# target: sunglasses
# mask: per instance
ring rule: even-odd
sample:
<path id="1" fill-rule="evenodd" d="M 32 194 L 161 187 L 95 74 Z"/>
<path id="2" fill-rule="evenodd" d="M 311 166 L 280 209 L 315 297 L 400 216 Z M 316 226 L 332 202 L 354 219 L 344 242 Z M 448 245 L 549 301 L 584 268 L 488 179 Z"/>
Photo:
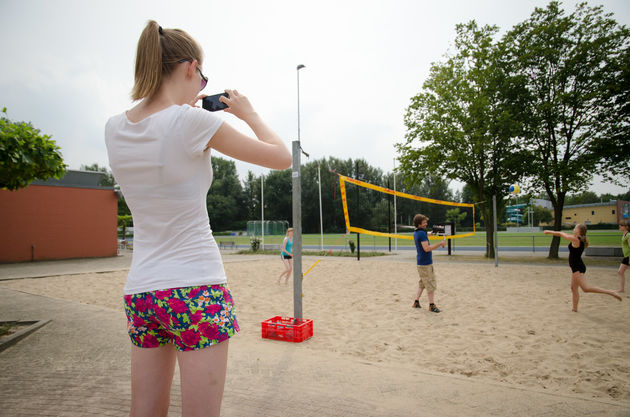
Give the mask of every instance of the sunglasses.
<path id="1" fill-rule="evenodd" d="M 200 91 L 204 89 L 208 82 L 208 78 L 204 76 L 202 72 L 199 67 L 200 66 L 196 66 L 196 68 L 200 75 L 202 80 L 201 81 L 201 86 Z M 191 58 L 187 58 L 177 61 L 177 63 L 192 62 L 193 62 L 193 59 Z"/>

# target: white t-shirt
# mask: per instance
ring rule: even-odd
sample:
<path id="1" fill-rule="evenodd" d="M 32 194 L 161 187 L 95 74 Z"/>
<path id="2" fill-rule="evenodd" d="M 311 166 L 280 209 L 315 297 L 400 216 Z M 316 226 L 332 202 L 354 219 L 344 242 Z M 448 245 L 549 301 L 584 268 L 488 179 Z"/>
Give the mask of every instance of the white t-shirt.
<path id="1" fill-rule="evenodd" d="M 211 232 L 206 203 L 206 196 L 212 181 L 212 171 L 210 159 L 210 149 L 204 151 L 205 146 L 222 124 L 222 120 L 206 110 L 185 105 L 173 105 L 136 123 L 130 122 L 125 113 L 110 117 L 105 128 L 105 138 L 110 166 L 131 211 L 134 223 L 134 246 L 131 266 L 124 290 L 125 295 L 163 289 L 226 283 L 226 277 L 220 253 Z"/>

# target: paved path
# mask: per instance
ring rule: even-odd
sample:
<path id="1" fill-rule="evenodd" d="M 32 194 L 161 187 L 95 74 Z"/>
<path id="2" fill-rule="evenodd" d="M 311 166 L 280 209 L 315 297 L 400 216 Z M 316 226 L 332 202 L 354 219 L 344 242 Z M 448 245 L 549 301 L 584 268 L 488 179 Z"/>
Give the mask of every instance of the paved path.
<path id="1" fill-rule="evenodd" d="M 427 372 L 401 363 L 374 363 L 338 355 L 309 350 L 307 341 L 299 345 L 261 339 L 252 344 L 242 337 L 237 336 L 231 340 L 227 382 L 222 410 L 225 417 L 271 416 L 275 417 L 330 416 L 351 417 L 446 416 L 630 416 L 630 404 L 559 395 L 508 385 Z M 0 353 L 0 416 L 124 416 L 128 414 L 130 398 L 129 365 L 129 342 L 126 334 L 124 313 L 120 311 L 0 288 L 0 320 L 26 320 L 53 319 L 50 323 L 16 344 Z M 89 267 L 91 260 L 80 260 L 73 269 L 71 261 L 47 263 L 48 274 L 56 276 L 57 272 Z M 181 416 L 178 378 L 176 374 L 169 417 Z M 94 268 L 106 260 L 93 260 Z M 25 269 L 34 265 L 22 264 Z"/>

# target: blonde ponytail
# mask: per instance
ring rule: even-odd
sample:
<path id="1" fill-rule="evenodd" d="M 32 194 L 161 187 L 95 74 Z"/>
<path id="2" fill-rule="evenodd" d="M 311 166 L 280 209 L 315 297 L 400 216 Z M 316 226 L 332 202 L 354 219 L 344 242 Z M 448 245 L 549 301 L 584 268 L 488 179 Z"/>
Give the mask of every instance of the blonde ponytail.
<path id="1" fill-rule="evenodd" d="M 180 60 L 197 60 L 201 66 L 203 55 L 201 49 L 195 40 L 185 32 L 179 29 L 164 29 L 151 19 L 144 29 L 138 42 L 135 69 L 135 79 L 131 97 L 134 101 L 153 96 L 159 89 L 164 78 L 171 74 Z"/>

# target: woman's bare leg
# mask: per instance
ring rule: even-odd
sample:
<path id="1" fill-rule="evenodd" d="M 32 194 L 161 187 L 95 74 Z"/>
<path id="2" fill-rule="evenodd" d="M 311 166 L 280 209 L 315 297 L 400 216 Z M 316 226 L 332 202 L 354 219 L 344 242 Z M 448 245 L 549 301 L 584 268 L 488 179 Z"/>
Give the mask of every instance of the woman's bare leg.
<path id="1" fill-rule="evenodd" d="M 598 287 L 589 286 L 586 282 L 584 275 L 585 274 L 577 273 L 573 275 L 579 274 L 577 281 L 580 287 L 586 293 L 597 293 L 606 294 L 612 296 L 622 302 L 622 298 L 615 291 L 603 289 Z"/>
<path id="2" fill-rule="evenodd" d="M 284 276 L 287 282 L 291 271 L 291 264 L 288 262 L 293 260 L 292 259 L 288 259 L 282 258 L 283 263 L 285 267 L 285 269 L 280 275 L 277 280 L 277 284 L 278 282 L 279 284 Z"/>
<path id="3" fill-rule="evenodd" d="M 292 271 L 293 269 L 293 258 L 291 258 L 285 260 L 285 264 L 287 268 L 285 280 L 285 284 L 288 284 L 289 279 Z"/>
<path id="4" fill-rule="evenodd" d="M 571 279 L 572 302 L 573 306 L 572 311 L 576 312 L 578 311 L 579 295 L 579 285 L 578 280 L 580 275 L 584 276 L 581 272 L 576 272 L 572 274 Z"/>
<path id="5" fill-rule="evenodd" d="M 182 417 L 219 417 L 226 375 L 228 352 L 228 339 L 216 345 L 193 351 L 177 352 L 177 358 L 180 370 L 182 403 Z"/>
<path id="6" fill-rule="evenodd" d="M 619 280 L 620 284 L 618 292 L 623 293 L 625 289 L 625 272 L 629 265 L 621 264 L 618 271 Z"/>
<path id="7" fill-rule="evenodd" d="M 170 394 L 173 377 L 176 356 L 174 346 L 170 344 L 155 348 L 142 348 L 132 345 L 131 350 L 131 377 L 132 393 L 130 417 L 167 417 L 170 400 Z"/>

